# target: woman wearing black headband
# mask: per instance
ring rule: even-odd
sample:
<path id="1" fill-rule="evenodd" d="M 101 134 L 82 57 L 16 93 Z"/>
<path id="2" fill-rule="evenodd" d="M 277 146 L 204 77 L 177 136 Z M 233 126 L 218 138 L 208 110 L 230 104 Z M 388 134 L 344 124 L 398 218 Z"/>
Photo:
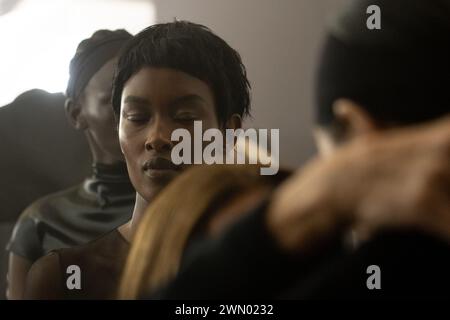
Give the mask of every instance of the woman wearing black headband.
<path id="1" fill-rule="evenodd" d="M 52 250 L 86 243 L 110 231 L 129 220 L 134 203 L 135 192 L 130 182 L 119 144 L 111 103 L 111 92 L 112 80 L 119 50 L 132 36 L 124 30 L 100 30 L 79 44 L 75 55 L 70 64 L 70 78 L 66 93 L 66 109 L 69 120 L 76 129 L 84 131 L 91 151 L 93 160 L 92 175 L 79 185 L 38 200 L 26 209 L 17 223 L 8 247 L 10 254 L 8 299 L 21 299 L 27 273 L 32 263 Z"/>

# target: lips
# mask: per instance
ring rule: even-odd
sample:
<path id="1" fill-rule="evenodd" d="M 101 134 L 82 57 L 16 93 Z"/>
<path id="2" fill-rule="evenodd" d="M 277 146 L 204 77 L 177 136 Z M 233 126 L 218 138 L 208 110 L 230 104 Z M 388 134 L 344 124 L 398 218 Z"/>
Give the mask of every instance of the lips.
<path id="1" fill-rule="evenodd" d="M 169 160 L 161 157 L 157 157 L 146 161 L 143 166 L 144 171 L 151 170 L 175 170 L 175 171 L 180 169 L 180 167 L 174 164 Z"/>

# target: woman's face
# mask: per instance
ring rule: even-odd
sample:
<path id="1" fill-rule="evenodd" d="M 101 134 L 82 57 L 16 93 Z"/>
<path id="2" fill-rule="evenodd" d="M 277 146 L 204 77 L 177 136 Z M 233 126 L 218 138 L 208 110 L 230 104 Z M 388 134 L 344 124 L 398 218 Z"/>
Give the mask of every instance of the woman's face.
<path id="1" fill-rule="evenodd" d="M 174 130 L 180 128 L 187 129 L 193 138 L 194 121 L 202 121 L 203 130 L 210 128 L 219 128 L 213 93 L 209 86 L 204 82 L 183 72 L 168 68 L 162 68 L 144 67 L 126 82 L 122 94 L 119 128 L 119 137 L 120 145 L 126 161 L 130 178 L 137 192 L 147 201 L 151 201 L 156 194 L 175 177 L 179 174 L 183 167 L 175 166 L 171 160 L 171 151 L 174 145 L 171 140 L 171 135 Z"/>
<path id="2" fill-rule="evenodd" d="M 111 104 L 111 85 L 115 67 L 117 63 L 117 58 L 113 58 L 104 65 L 90 80 L 84 90 L 80 99 L 81 109 L 81 115 L 91 138 L 99 150 L 103 155 L 104 159 L 108 159 L 112 163 L 124 160 L 120 149 L 113 111 Z"/>

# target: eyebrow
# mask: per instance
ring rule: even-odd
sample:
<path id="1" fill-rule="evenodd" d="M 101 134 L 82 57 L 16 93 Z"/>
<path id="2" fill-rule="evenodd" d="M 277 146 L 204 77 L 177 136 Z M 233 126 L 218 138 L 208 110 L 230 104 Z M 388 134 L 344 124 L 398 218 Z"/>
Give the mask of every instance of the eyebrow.
<path id="1" fill-rule="evenodd" d="M 191 102 L 200 102 L 204 104 L 206 103 L 205 98 L 204 100 L 201 96 L 194 94 L 190 94 L 176 98 L 169 103 L 169 107 L 173 108 L 184 103 Z M 128 95 L 124 100 L 124 104 L 130 104 L 141 105 L 150 106 L 151 104 L 150 100 L 146 98 L 141 97 L 132 95 Z"/>
<path id="2" fill-rule="evenodd" d="M 132 104 L 147 105 L 151 105 L 150 101 L 147 99 L 142 97 L 130 95 L 124 99 L 124 104 Z"/>
<path id="3" fill-rule="evenodd" d="M 204 100 L 201 96 L 194 94 L 190 94 L 180 97 L 177 98 L 170 102 L 169 106 L 172 107 L 172 108 L 187 102 L 200 102 L 204 104 L 206 103 L 205 98 Z"/>

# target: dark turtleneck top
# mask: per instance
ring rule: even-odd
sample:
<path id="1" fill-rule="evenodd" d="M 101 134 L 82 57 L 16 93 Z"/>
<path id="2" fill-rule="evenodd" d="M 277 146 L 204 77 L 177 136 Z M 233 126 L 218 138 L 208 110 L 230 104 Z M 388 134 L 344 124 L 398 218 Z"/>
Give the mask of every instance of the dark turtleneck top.
<path id="1" fill-rule="evenodd" d="M 38 200 L 29 206 L 21 215 L 15 227 L 10 241 L 7 247 L 9 251 L 33 262 L 53 250 L 85 244 L 107 233 L 128 221 L 131 217 L 135 200 L 135 191 L 129 179 L 125 163 L 115 165 L 94 164 L 92 176 L 79 185 L 57 193 L 52 194 Z"/>

